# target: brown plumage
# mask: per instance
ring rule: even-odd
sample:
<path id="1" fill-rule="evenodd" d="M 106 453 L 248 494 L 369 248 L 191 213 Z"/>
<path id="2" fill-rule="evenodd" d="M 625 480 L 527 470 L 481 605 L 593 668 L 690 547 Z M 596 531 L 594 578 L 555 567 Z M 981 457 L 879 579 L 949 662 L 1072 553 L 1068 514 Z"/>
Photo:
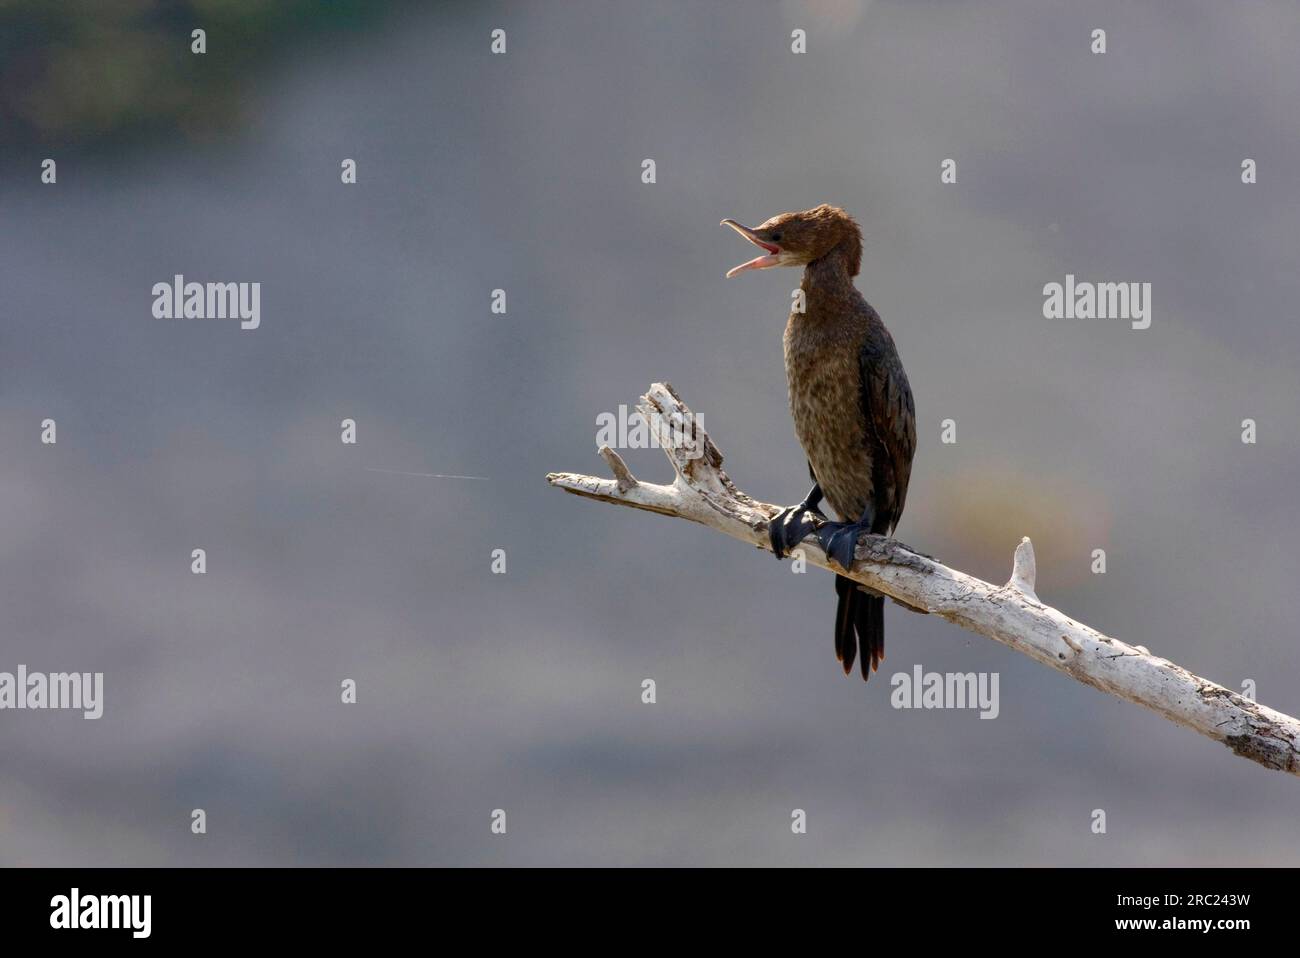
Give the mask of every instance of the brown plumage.
<path id="1" fill-rule="evenodd" d="M 804 309 L 792 308 L 783 338 L 791 412 L 815 485 L 805 500 L 775 516 L 770 527 L 773 549 L 779 559 L 812 531 L 830 554 L 846 571 L 851 565 L 859 533 L 891 535 L 903 511 L 916 441 L 914 406 L 910 387 L 891 336 L 875 310 L 863 298 L 851 281 L 859 270 L 862 246 L 860 229 L 842 209 L 824 205 L 804 212 L 779 214 L 752 230 L 730 220 L 722 221 L 767 252 L 727 274 L 779 266 L 803 266 Z M 837 575 L 836 656 L 848 674 L 862 645 L 861 669 L 865 680 L 884 656 L 883 597 L 866 592 L 850 579 Z M 824 523 L 817 507 L 823 496 L 840 521 Z"/>

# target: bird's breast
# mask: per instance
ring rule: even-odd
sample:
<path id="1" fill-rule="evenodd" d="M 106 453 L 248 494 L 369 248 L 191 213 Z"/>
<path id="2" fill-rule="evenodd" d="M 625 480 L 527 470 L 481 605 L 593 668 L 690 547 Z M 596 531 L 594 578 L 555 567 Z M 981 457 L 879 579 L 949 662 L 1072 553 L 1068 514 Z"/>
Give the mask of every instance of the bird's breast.
<path id="1" fill-rule="evenodd" d="M 808 323 L 805 317 L 793 313 L 785 335 L 785 360 L 791 412 L 797 436 L 830 506 L 845 521 L 856 521 L 873 497 L 872 468 L 861 404 L 860 361 L 861 338 L 853 328 L 832 328 Z"/>

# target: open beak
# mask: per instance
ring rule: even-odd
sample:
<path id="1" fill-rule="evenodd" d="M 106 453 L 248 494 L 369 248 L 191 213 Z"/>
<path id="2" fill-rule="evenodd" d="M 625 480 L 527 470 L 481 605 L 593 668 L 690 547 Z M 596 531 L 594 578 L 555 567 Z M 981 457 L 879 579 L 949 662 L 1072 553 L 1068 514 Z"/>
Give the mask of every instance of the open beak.
<path id="1" fill-rule="evenodd" d="M 726 273 L 726 278 L 731 278 L 745 271 L 753 269 L 764 269 L 780 265 L 781 248 L 774 244 L 759 239 L 754 231 L 731 219 L 723 219 L 720 224 L 731 228 L 750 242 L 766 251 L 766 255 L 760 256 L 733 268 Z"/>

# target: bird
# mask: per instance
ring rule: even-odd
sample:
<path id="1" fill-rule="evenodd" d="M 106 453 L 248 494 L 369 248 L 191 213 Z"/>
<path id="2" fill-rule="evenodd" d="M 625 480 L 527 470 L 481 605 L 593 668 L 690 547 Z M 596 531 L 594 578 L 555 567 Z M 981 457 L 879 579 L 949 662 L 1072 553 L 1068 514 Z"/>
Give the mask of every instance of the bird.
<path id="1" fill-rule="evenodd" d="M 721 221 L 764 252 L 727 272 L 726 277 L 777 267 L 802 267 L 801 296 L 795 296 L 783 337 L 789 407 L 814 485 L 802 501 L 779 511 L 769 524 L 770 545 L 779 561 L 812 532 L 834 564 L 849 572 L 861 534 L 892 535 L 903 512 L 916 445 L 916 419 L 912 392 L 892 336 L 880 317 L 853 284 L 861 265 L 862 233 L 856 221 L 842 208 L 824 204 L 805 211 L 780 213 L 751 229 L 730 218 Z M 851 674 L 860 643 L 862 679 L 868 680 L 884 658 L 884 596 L 836 573 L 835 654 L 846 675 Z M 824 500 L 837 518 L 831 521 L 820 508 Z"/>

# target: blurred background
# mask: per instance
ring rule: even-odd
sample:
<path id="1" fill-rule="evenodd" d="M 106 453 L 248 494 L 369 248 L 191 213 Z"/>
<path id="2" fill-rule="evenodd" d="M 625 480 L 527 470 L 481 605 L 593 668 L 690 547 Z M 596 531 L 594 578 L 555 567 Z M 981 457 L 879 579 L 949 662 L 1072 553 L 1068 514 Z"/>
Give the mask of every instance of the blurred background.
<path id="1" fill-rule="evenodd" d="M 780 342 L 795 271 L 722 275 L 751 253 L 719 220 L 748 222 L 830 201 L 859 217 L 866 246 L 859 286 L 891 327 L 916 395 L 920 441 L 900 539 L 978 577 L 1003 583 L 1021 535 L 1034 539 L 1040 597 L 1072 617 L 1156 653 L 1292 715 L 1300 711 L 1300 655 L 1291 608 L 1297 560 L 1300 154 L 1300 12 L 1289 2 L 1231 4 L 838 2 L 461 3 L 0 1 L 0 310 L 0 670 L 104 671 L 105 713 L 0 712 L 0 863 L 8 865 L 1298 865 L 1300 786 L 1133 705 L 1114 700 L 956 626 L 887 606 L 888 662 L 870 685 L 842 676 L 832 653 L 833 583 L 690 524 L 582 501 L 547 488 L 548 470 L 601 473 L 595 419 L 667 379 L 706 422 L 740 488 L 776 504 L 800 499 L 808 479 L 786 406 Z M 152 318 L 152 284 L 187 279 L 261 282 L 261 326 Z M 1000 672 L 1000 715 L 891 709 L 888 675 L 925 670 Z M 1043 319 L 1042 285 L 1078 278 L 1152 283 L 1153 323 Z M 671 475 L 661 452 L 625 454 L 642 479 Z M 417 478 L 374 470 L 485 476 L 487 481 Z M 341 419 L 358 421 L 358 445 L 340 443 Z M 57 186 L 39 182 L 43 158 L 58 160 Z M 39 443 L 44 418 L 58 421 L 58 445 Z M 207 811 L 208 834 L 190 834 L 191 809 Z M 657 680 L 658 705 L 640 703 L 642 679 Z M 808 811 L 808 834 L 791 834 L 792 808 Z M 342 159 L 357 160 L 358 184 L 340 184 Z M 358 704 L 340 704 L 342 679 L 357 680 Z M 1258 184 L 1239 182 L 1244 157 L 1258 161 Z M 957 185 L 940 185 L 943 159 L 957 160 Z M 189 53 L 193 28 L 207 30 L 207 54 Z M 1258 421 L 1258 444 L 1242 445 L 1242 419 Z M 489 832 L 494 808 L 508 812 L 506 836 Z M 507 290 L 507 314 L 490 313 L 492 289 Z M 1106 29 L 1108 53 L 1090 53 L 1092 29 Z M 208 574 L 189 572 L 196 547 L 207 549 Z M 490 54 L 492 29 L 506 30 L 507 54 Z M 1091 574 L 1092 550 L 1107 550 L 1107 574 Z M 807 53 L 790 53 L 793 29 L 807 30 Z M 496 548 L 507 550 L 507 575 L 489 572 Z M 1096 808 L 1107 810 L 1107 835 L 1089 831 Z M 657 183 L 641 183 L 642 159 L 657 161 Z"/>

